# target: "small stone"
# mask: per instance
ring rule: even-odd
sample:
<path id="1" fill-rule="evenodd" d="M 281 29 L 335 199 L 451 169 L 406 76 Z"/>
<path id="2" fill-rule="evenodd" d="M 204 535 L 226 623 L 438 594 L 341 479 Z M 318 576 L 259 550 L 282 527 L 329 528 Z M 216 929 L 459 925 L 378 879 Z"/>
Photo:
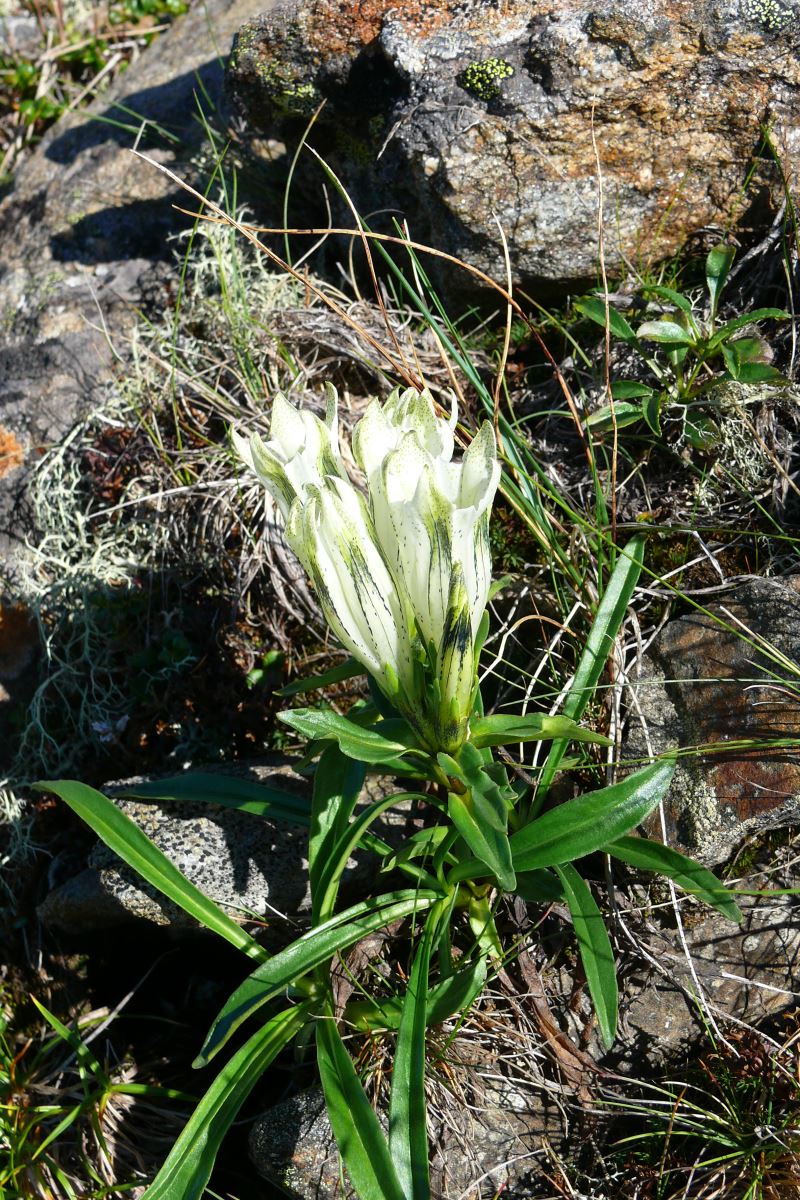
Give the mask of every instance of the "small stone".
<path id="1" fill-rule="evenodd" d="M 797 661 L 800 620 L 800 575 L 789 579 L 751 578 L 732 586 L 729 598 L 708 603 L 708 613 L 692 612 L 668 623 L 645 655 L 638 679 L 632 683 L 636 697 L 625 748 L 625 757 L 636 758 L 677 748 L 711 745 L 716 752 L 691 754 L 679 760 L 664 807 L 668 843 L 710 865 L 724 861 L 747 836 L 795 823 L 800 817 L 800 763 L 791 748 L 768 743 L 800 737 L 800 702 L 795 679 L 781 660 Z M 660 816 L 656 812 L 645 825 L 650 836 L 661 838 Z M 736 747 L 740 740 L 753 740 L 753 749 Z"/>

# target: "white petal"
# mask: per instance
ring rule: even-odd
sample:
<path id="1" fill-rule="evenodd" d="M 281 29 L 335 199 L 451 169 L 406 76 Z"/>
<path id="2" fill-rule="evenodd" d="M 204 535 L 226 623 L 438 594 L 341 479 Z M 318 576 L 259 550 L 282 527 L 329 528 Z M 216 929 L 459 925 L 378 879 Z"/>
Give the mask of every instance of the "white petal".
<path id="1" fill-rule="evenodd" d="M 497 460 L 496 444 L 494 432 L 490 423 L 485 421 L 469 446 L 462 461 L 462 472 L 459 493 L 459 501 L 462 506 L 473 506 L 481 513 L 491 506 L 500 477 L 500 465 Z"/>
<path id="2" fill-rule="evenodd" d="M 371 401 L 362 417 L 355 426 L 352 437 L 352 447 L 355 460 L 370 482 L 379 469 L 386 455 L 394 449 L 399 439 L 398 432 L 387 418 L 384 409 L 379 400 L 375 399 Z"/>
<path id="3" fill-rule="evenodd" d="M 305 431 L 301 413 L 287 400 L 281 392 L 277 392 L 273 398 L 270 428 L 270 444 L 276 452 L 282 456 L 284 462 L 296 455 L 303 447 L 305 439 Z"/>
<path id="4" fill-rule="evenodd" d="M 235 449 L 244 463 L 257 477 L 273 498 L 285 521 L 296 495 L 296 490 L 287 475 L 283 464 L 270 449 L 270 445 L 264 443 L 257 433 L 247 437 L 232 430 L 231 436 Z"/>

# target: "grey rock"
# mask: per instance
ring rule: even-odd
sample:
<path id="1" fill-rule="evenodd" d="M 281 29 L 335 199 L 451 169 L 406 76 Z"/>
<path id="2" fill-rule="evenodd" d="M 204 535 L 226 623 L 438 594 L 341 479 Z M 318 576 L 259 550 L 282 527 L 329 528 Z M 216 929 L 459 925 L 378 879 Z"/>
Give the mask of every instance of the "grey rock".
<path id="1" fill-rule="evenodd" d="M 362 211 L 398 209 L 408 217 L 413 234 L 496 278 L 506 278 L 499 222 L 508 238 L 513 275 L 530 286 L 567 285 L 596 278 L 599 155 L 606 218 L 605 258 L 611 270 L 643 251 L 653 260 L 678 250 L 688 233 L 704 225 L 737 223 L 742 230 L 763 225 L 780 202 L 782 186 L 778 171 L 762 160 L 745 188 L 766 113 L 789 176 L 799 151 L 800 19 L 795 4 L 749 0 L 659 0 L 645 5 L 639 0 L 450 0 L 439 5 L 379 3 L 344 6 L 333 0 L 298 0 L 251 20 L 237 35 L 229 71 L 232 92 L 249 127 L 296 142 L 319 102 L 327 102 L 309 136 L 343 181 Z M 309 185 L 321 192 L 320 170 L 310 163 Z"/>
<path id="2" fill-rule="evenodd" d="M 487 1194 L 525 1195 L 524 1184 L 530 1178 L 542 1137 L 561 1132 L 560 1117 L 545 1091 L 502 1079 L 497 1069 L 485 1064 L 483 1071 L 472 1063 L 459 1062 L 460 1040 L 451 1043 L 447 1064 L 451 1088 L 429 1106 L 429 1132 L 435 1147 L 430 1160 L 432 1200 L 455 1200 L 481 1179 Z M 343 1187 L 340 1159 L 320 1087 L 312 1087 L 273 1107 L 256 1120 L 250 1135 L 250 1158 L 263 1178 L 300 1200 L 354 1199 L 357 1194 L 347 1182 Z M 378 1116 L 385 1127 L 385 1113 Z"/>
<path id="3" fill-rule="evenodd" d="M 16 557 L 24 554 L 24 538 L 33 532 L 24 494 L 30 470 L 42 452 L 58 441 L 75 422 L 100 406 L 126 362 L 127 343 L 140 307 L 158 290 L 165 265 L 172 259 L 167 237 L 188 223 L 173 207 L 181 191 L 167 176 L 129 153 L 134 145 L 177 173 L 194 178 L 194 160 L 206 137 L 196 109 L 200 83 L 212 107 L 222 105 L 223 69 L 219 57 L 253 6 L 246 0 L 210 0 L 182 16 L 88 108 L 63 116 L 19 168 L 12 191 L 0 202 L 0 559 L 7 559 L 4 573 L 13 587 Z M 24 31 L 5 26 L 7 38 Z"/>
<path id="4" fill-rule="evenodd" d="M 285 941 L 287 919 L 302 918 L 310 912 L 307 853 L 308 829 L 291 827 L 218 805 L 187 802 L 144 801 L 125 797 L 144 782 L 142 778 L 106 785 L 121 810 L 134 821 L 191 882 L 236 919 L 256 918 L 265 925 L 265 932 Z M 87 867 L 53 887 L 38 910 L 44 924 L 73 932 L 109 928 L 136 919 L 144 919 L 177 932 L 197 929 L 197 922 L 138 875 L 101 841 L 90 850 Z M 307 795 L 309 786 L 287 763 L 277 760 L 196 768 L 203 772 L 240 777 L 296 794 Z M 373 854 L 358 853 L 350 860 L 341 880 L 343 896 L 372 879 L 376 861 Z M 390 842 L 397 841 L 406 825 L 401 805 L 400 812 L 386 816 L 379 833 Z M 369 780 L 365 788 L 365 801 L 385 794 L 378 783 Z"/>
<path id="5" fill-rule="evenodd" d="M 254 916 L 271 924 L 305 912 L 309 906 L 307 866 L 305 859 L 307 830 L 294 829 L 216 805 L 176 802 L 149 802 L 119 798 L 116 803 L 197 887 L 236 917 Z M 168 926 L 174 931 L 197 929 L 197 923 L 125 864 L 105 844 L 98 842 L 90 853 L 87 868 L 53 889 L 40 907 L 40 917 L 48 925 L 73 932 L 106 928 L 137 918 Z M 308 786 L 288 767 L 273 764 L 232 769 L 233 774 L 245 774 L 254 781 L 295 792 Z M 142 780 L 135 779 L 107 787 L 111 793 L 134 789 Z"/>
<path id="6" fill-rule="evenodd" d="M 797 1004 L 796 982 L 800 963 L 800 906 L 794 896 L 739 897 L 744 919 L 739 928 L 716 912 L 702 916 L 684 909 L 685 950 L 676 931 L 667 929 L 643 941 L 652 963 L 631 972 L 624 981 L 618 1039 L 611 1051 L 602 1058 L 602 1064 L 627 1075 L 640 1077 L 643 1070 L 664 1067 L 691 1054 L 691 1047 L 707 1030 L 704 1002 L 715 1019 L 728 1029 L 728 1017 L 758 1026 L 766 1019 Z M 703 1002 L 698 1002 L 698 985 L 702 990 Z"/>
<path id="7" fill-rule="evenodd" d="M 800 732 L 800 693 L 792 666 L 800 656 L 800 575 L 789 579 L 753 578 L 740 582 L 723 598 L 708 602 L 708 612 L 693 612 L 668 623 L 645 655 L 639 677 L 633 684 L 639 708 L 634 707 L 624 753 L 634 758 L 675 748 L 711 744 L 716 753 L 701 753 L 680 759 L 663 809 L 668 843 L 711 865 L 724 861 L 748 835 L 795 823 L 800 815 L 800 763 L 791 746 L 769 746 L 768 742 L 796 738 Z M 661 837 L 660 817 L 656 813 L 646 825 L 650 836 Z M 739 738 L 768 743 L 748 750 L 734 747 Z"/>

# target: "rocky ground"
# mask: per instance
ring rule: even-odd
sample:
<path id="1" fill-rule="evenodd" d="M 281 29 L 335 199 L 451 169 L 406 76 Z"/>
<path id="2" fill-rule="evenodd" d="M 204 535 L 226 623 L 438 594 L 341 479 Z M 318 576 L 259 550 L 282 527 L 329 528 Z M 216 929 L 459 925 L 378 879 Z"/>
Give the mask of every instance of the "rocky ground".
<path id="1" fill-rule="evenodd" d="M 595 714 L 630 761 L 674 745 L 704 748 L 684 758 L 664 811 L 650 830 L 755 891 L 797 887 L 797 399 L 792 321 L 755 329 L 781 381 L 732 385 L 703 409 L 715 441 L 691 441 L 684 415 L 667 409 L 659 438 L 643 423 L 596 437 L 595 479 L 564 393 L 585 416 L 603 403 L 604 335 L 572 303 L 595 285 L 601 248 L 615 306 L 634 320 L 653 315 L 642 282 L 683 286 L 701 313 L 705 251 L 728 236 L 739 246 L 723 319 L 766 305 L 793 309 L 797 236 L 787 179 L 798 153 L 795 10 L 784 4 L 552 5 L 489 4 L 340 6 L 320 0 L 277 6 L 211 0 L 182 14 L 87 106 L 67 113 L 20 157 L 0 210 L 0 437 L 0 709 L 8 815 L 4 997 L 17 1047 L 43 1023 L 22 997 L 30 990 L 62 1017 L 125 1005 L 104 1042 L 110 1069 L 196 1093 L 207 1083 L 183 1068 L 240 967 L 233 954 L 208 944 L 49 798 L 31 801 L 25 783 L 67 772 L 130 795 L 122 804 L 194 881 L 279 945 L 306 919 L 303 837 L 221 809 L 141 802 L 130 779 L 202 767 L 262 779 L 286 773 L 292 747 L 274 731 L 275 688 L 309 664 L 315 670 L 335 662 L 307 584 L 235 474 L 225 442 L 228 421 L 264 422 L 264 397 L 281 385 L 317 405 L 323 379 L 337 380 L 351 426 L 369 395 L 384 391 L 387 353 L 443 390 L 451 381 L 430 331 L 383 284 L 391 337 L 351 238 L 330 236 L 304 265 L 309 238 L 293 240 L 290 279 L 221 226 L 195 227 L 199 191 L 241 219 L 279 227 L 297 138 L 324 99 L 310 135 L 363 213 L 386 208 L 408 217 L 413 235 L 468 264 L 432 267 L 452 316 L 477 305 L 467 323 L 476 369 L 488 379 L 502 354 L 506 327 L 477 272 L 505 279 L 502 228 L 519 297 L 537 321 L 510 326 L 504 403 L 523 422 L 560 521 L 577 511 L 597 522 L 596 482 L 612 499 L 619 537 L 647 529 L 649 566 L 613 660 L 614 687 Z M 741 931 L 630 872 L 611 894 L 624 997 L 621 1034 L 612 1052 L 602 1051 L 575 963 L 566 913 L 508 905 L 503 928 L 529 948 L 493 982 L 433 1074 L 434 1175 L 441 1196 L 495 1195 L 657 1196 L 654 1172 L 614 1140 L 653 1119 L 647 1089 L 713 1062 L 696 1087 L 727 1081 L 742 1096 L 771 1053 L 788 1069 L 796 1045 L 797 911 L 793 894 L 748 897 Z M 582 567 L 580 587 L 555 568 L 506 500 L 495 516 L 496 568 L 515 577 L 494 606 L 495 691 L 501 701 L 522 671 L 535 671 L 542 705 L 570 672 L 596 573 Z M 338 1194 L 339 1171 L 312 1070 L 286 1061 L 266 1079 L 223 1157 L 215 1190 L 235 1198 L 286 1186 L 308 1200 Z M 186 1107 L 160 1100 L 155 1117 L 134 1104 L 119 1115 L 111 1160 L 141 1185 L 165 1151 L 153 1123 L 176 1124 Z M 352 212 L 310 153 L 299 158 L 286 207 L 292 224 L 352 224 Z M 613 341 L 608 370 L 631 383 L 646 377 L 623 341 Z M 60 1161 L 94 1196 L 74 1138 Z M 585 554 L 585 532 L 563 528 L 566 560 Z M 602 862 L 587 864 L 597 895 L 610 905 Z M 272 256 L 287 257 L 282 236 L 264 236 Z M 476 394 L 462 380 L 468 417 L 477 416 Z M 5 22 L 8 45 L 32 30 Z M 639 1103 L 638 1113 L 620 1124 L 619 1106 Z M 598 188 L 607 218 L 598 244 Z M 793 1147 L 780 1167 L 792 1184 Z"/>

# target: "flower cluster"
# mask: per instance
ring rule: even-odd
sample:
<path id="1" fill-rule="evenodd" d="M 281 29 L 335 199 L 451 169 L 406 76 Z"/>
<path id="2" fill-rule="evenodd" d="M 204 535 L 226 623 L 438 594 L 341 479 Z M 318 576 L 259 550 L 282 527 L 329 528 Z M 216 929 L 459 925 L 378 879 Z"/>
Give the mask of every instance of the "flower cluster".
<path id="1" fill-rule="evenodd" d="M 336 390 L 328 384 L 325 420 L 294 408 L 280 393 L 274 398 L 269 440 L 232 434 L 237 452 L 270 493 L 286 521 L 285 537 L 313 581 L 325 616 L 336 637 L 370 673 L 383 693 L 411 724 L 423 744 L 431 750 L 456 751 L 467 735 L 476 677 L 475 642 L 490 588 L 489 516 L 500 473 L 492 425 L 485 422 L 459 463 L 453 462 L 456 404 L 448 421 L 437 416 L 430 391 L 395 390 L 385 403 L 373 399 L 353 432 L 353 454 L 367 481 L 367 498 L 350 481 L 339 453 Z"/>

